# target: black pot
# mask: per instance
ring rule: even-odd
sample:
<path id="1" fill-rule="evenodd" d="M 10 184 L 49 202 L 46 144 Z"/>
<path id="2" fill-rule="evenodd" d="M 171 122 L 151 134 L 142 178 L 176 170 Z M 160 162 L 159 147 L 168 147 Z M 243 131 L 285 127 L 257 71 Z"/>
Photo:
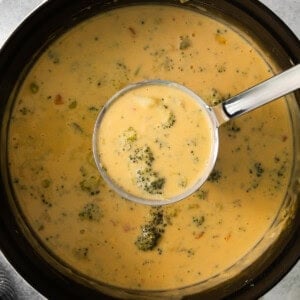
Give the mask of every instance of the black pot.
<path id="1" fill-rule="evenodd" d="M 12 105 L 10 97 L 14 90 L 16 84 L 26 72 L 35 56 L 42 51 L 51 41 L 71 27 L 83 20 L 102 11 L 121 6 L 143 2 L 130 0 L 126 1 L 66 0 L 52 0 L 39 7 L 29 18 L 25 20 L 9 39 L 0 52 L 0 89 L 1 101 L 0 105 L 1 131 L 1 176 L 0 191 L 1 195 L 0 226 L 0 247 L 7 258 L 16 269 L 31 285 L 48 298 L 59 299 L 108 298 L 87 284 L 74 280 L 58 271 L 40 256 L 26 236 L 26 226 L 12 213 L 13 209 L 10 200 L 14 197 L 8 174 L 6 141 L 10 109 Z M 270 52 L 273 58 L 282 69 L 286 69 L 300 62 L 300 42 L 287 27 L 269 10 L 257 1 L 225 0 L 221 1 L 207 0 L 190 1 L 184 4 L 174 0 L 163 1 L 172 5 L 183 5 L 198 10 L 194 4 L 202 6 L 218 14 L 227 16 L 230 21 L 242 27 Z M 190 299 L 225 298 L 257 298 L 268 290 L 280 280 L 300 258 L 300 210 L 298 205 L 291 225 L 280 237 L 275 245 L 261 258 L 237 278 L 203 293 L 185 297 Z M 295 93 L 298 103 L 300 107 L 300 93 Z M 125 291 L 122 297 L 128 295 L 131 291 Z M 294 167 L 299 170 L 299 165 Z"/>

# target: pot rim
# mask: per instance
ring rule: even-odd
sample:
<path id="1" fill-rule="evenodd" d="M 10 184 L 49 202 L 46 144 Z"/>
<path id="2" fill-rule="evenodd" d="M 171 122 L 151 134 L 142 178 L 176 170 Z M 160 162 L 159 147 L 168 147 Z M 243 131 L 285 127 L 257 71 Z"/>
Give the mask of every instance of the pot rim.
<path id="1" fill-rule="evenodd" d="M 1 249 L 5 255 L 12 264 L 25 279 L 43 293 L 49 292 L 48 286 L 48 282 L 45 283 L 47 276 L 42 272 L 36 272 L 33 276 L 31 268 L 24 268 L 25 263 L 31 265 L 31 261 L 28 257 L 23 255 L 25 250 L 30 249 L 28 242 L 20 233 L 14 220 L 9 220 L 7 216 L 5 222 L 0 218 L 0 239 L 6 243 L 1 243 Z M 266 269 L 264 273 L 259 276 L 252 282 L 247 284 L 238 291 L 230 296 L 231 300 L 235 297 L 239 298 L 244 296 L 256 298 L 264 293 L 278 282 L 292 267 L 300 259 L 300 231 L 298 222 L 297 229 L 290 241 L 285 247 L 281 253 L 270 267 Z M 294 63 L 300 63 L 300 45 L 299 40 L 291 30 L 287 27 L 283 21 L 259 1 L 242 1 L 234 0 L 224 2 L 230 2 L 235 6 L 253 17 L 258 22 L 265 27 L 268 32 L 277 39 L 280 44 L 285 47 Z M 35 27 L 47 17 L 55 16 L 57 9 L 62 10 L 63 7 L 71 6 L 71 3 L 76 1 L 62 0 L 48 0 L 31 13 L 20 25 L 9 38 L 0 50 L 0 74 L 5 74 L 4 71 L 12 62 L 14 53 L 20 49 L 19 40 L 24 36 L 31 35 Z M 17 231 L 12 238 L 10 230 L 6 226 L 12 226 Z M 27 245 L 20 251 L 17 240 L 21 240 L 22 244 Z M 66 282 L 67 278 L 62 277 L 59 273 L 52 274 Z M 59 298 L 60 295 L 51 292 L 49 295 Z M 52 286 L 60 285 L 60 280 L 56 280 Z M 9 206 L 5 204 L 5 210 Z M 96 296 L 92 292 L 91 297 Z M 23 260 L 28 261 L 20 264 Z M 96 1 L 85 1 L 91 3 Z M 1 76 L 0 78 L 0 88 L 1 86 Z M 0 115 L 2 118 L 2 110 Z"/>

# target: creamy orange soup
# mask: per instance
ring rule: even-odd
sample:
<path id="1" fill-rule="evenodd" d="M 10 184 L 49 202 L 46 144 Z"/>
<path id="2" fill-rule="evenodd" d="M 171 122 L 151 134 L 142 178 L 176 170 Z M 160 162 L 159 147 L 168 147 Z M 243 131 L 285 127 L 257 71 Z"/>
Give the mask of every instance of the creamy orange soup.
<path id="1" fill-rule="evenodd" d="M 146 85 L 130 89 L 120 96 L 113 99 L 112 104 L 105 108 L 97 125 L 98 129 L 95 133 L 95 139 L 98 151 L 95 153 L 99 158 L 105 172 L 116 185 L 126 192 L 138 197 L 151 200 L 152 199 L 161 200 L 173 198 L 193 189 L 197 182 L 203 182 L 210 170 L 213 155 L 214 133 L 215 128 L 208 113 L 208 109 L 191 93 L 174 84 L 158 83 L 153 82 Z"/>
<path id="2" fill-rule="evenodd" d="M 191 11 L 173 7 L 148 5 L 123 8 L 104 13 L 78 25 L 52 43 L 37 60 L 20 87 L 11 118 L 9 136 L 9 159 L 11 176 L 18 203 L 28 222 L 43 244 L 67 265 L 92 279 L 117 286 L 135 289 L 171 289 L 193 284 L 218 274 L 235 263 L 249 252 L 263 236 L 272 223 L 283 201 L 290 176 L 292 156 L 292 134 L 288 110 L 285 101 L 281 99 L 226 124 L 220 128 L 220 150 L 215 168 L 204 186 L 188 198 L 178 203 L 162 207 L 150 207 L 133 203 L 121 198 L 106 185 L 97 170 L 92 155 L 92 132 L 99 110 L 114 93 L 129 83 L 156 78 L 182 83 L 200 95 L 209 105 L 213 105 L 271 76 L 272 71 L 254 44 L 247 41 L 240 33 L 223 23 Z M 184 145 L 198 151 L 198 145 L 184 139 Z M 179 130 L 178 139 L 183 136 Z"/>

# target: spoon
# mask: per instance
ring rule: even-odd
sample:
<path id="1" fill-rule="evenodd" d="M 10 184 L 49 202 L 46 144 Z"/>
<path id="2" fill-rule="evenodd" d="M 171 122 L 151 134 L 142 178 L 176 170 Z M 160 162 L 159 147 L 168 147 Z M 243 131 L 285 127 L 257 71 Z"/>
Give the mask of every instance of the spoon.
<path id="1" fill-rule="evenodd" d="M 129 85 L 115 94 L 104 106 L 97 118 L 94 129 L 93 136 L 93 152 L 96 165 L 101 175 L 111 188 L 124 198 L 139 203 L 149 205 L 163 205 L 173 203 L 181 200 L 189 196 L 201 187 L 209 177 L 214 167 L 218 155 L 219 141 L 218 128 L 223 124 L 234 118 L 238 117 L 300 88 L 300 64 L 291 68 L 223 102 L 211 107 L 206 104 L 199 96 L 189 89 L 184 86 L 174 82 L 161 80 L 149 80 Z M 150 197 L 128 191 L 120 184 L 116 178 L 111 178 L 102 160 L 101 149 L 102 146 L 99 138 L 103 124 L 103 120 L 109 118 L 109 114 L 112 107 L 125 96 L 143 87 L 150 87 L 153 86 L 163 86 L 178 90 L 197 102 L 201 111 L 205 114 L 210 132 L 211 148 L 207 155 L 207 162 L 196 181 L 178 194 L 167 197 L 163 197 L 159 194 Z"/>

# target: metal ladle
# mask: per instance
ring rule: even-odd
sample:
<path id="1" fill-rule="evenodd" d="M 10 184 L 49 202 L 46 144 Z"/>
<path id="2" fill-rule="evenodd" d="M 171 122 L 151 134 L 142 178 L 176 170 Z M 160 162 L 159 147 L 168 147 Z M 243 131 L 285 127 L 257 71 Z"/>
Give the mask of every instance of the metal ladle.
<path id="1" fill-rule="evenodd" d="M 173 82 L 160 80 L 150 80 L 133 84 L 126 87 L 118 92 L 108 101 L 100 112 L 96 121 L 93 134 L 93 151 L 95 162 L 100 173 L 106 182 L 120 195 L 125 198 L 135 202 L 150 205 L 163 205 L 173 203 L 182 200 L 196 191 L 206 181 L 214 167 L 218 153 L 219 141 L 218 128 L 224 123 L 230 120 L 253 110 L 300 88 L 300 64 L 291 68 L 241 93 L 213 107 L 208 106 L 199 96 L 184 86 Z M 193 97 L 207 114 L 209 120 L 213 129 L 213 149 L 210 154 L 209 163 L 206 169 L 202 175 L 193 186 L 189 188 L 179 195 L 170 198 L 162 199 L 161 198 L 155 199 L 143 198 L 139 196 L 131 194 L 126 191 L 108 175 L 101 161 L 98 142 L 99 134 L 99 130 L 103 117 L 113 103 L 125 94 L 144 85 L 167 85 L 177 88 Z"/>

